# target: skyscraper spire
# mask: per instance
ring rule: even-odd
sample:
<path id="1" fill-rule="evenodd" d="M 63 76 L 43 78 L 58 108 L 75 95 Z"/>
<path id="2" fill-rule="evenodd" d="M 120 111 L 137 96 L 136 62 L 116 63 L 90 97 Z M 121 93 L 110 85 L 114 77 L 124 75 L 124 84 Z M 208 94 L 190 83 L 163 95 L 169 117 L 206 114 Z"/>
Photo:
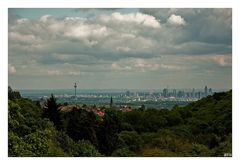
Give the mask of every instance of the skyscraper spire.
<path id="1" fill-rule="evenodd" d="M 208 94 L 208 90 L 207 86 L 205 86 L 204 90 L 205 98 Z"/>

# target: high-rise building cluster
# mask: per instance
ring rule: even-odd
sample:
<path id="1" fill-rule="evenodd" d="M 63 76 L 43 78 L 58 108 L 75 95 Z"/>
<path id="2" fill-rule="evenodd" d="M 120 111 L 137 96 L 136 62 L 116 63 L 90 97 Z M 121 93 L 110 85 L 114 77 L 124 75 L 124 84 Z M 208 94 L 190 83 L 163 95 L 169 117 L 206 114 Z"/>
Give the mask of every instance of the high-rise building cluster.
<path id="1" fill-rule="evenodd" d="M 206 85 L 203 90 L 198 90 L 198 91 L 193 88 L 192 91 L 186 91 L 182 90 L 172 89 L 172 91 L 168 90 L 170 89 L 164 88 L 161 94 L 162 97 L 166 98 L 170 97 L 181 98 L 195 98 L 199 99 L 203 97 L 205 97 L 209 95 L 212 95 L 213 93 L 212 88 L 208 88 Z"/>
<path id="2" fill-rule="evenodd" d="M 206 85 L 202 90 L 200 89 L 198 90 L 194 88 L 191 90 L 172 89 L 165 88 L 161 91 L 157 92 L 130 92 L 129 90 L 124 93 L 126 94 L 122 94 L 121 97 L 138 97 L 145 98 L 149 97 L 158 98 L 188 98 L 199 99 L 213 94 L 213 92 L 212 88 L 208 88 Z"/>

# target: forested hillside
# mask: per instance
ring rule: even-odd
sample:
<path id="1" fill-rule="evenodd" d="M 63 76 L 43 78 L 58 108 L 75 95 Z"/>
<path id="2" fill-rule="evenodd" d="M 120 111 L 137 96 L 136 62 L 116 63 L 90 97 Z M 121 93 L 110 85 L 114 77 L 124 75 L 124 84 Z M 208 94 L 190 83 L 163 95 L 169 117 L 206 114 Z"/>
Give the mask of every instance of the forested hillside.
<path id="1" fill-rule="evenodd" d="M 216 93 L 212 96 L 204 98 L 185 107 L 181 107 L 175 106 L 172 110 L 162 109 L 135 109 L 129 112 L 121 112 L 114 107 L 106 108 L 105 115 L 101 117 L 91 112 L 86 111 L 84 106 L 76 108 L 70 111 L 60 111 L 53 95 L 50 97 L 42 109 L 39 103 L 21 97 L 20 93 L 13 91 L 9 87 L 8 114 L 8 138 L 9 156 L 42 156 L 46 157 L 51 156 L 72 156 L 76 157 L 85 156 L 180 156 L 221 156 L 232 153 L 232 91 Z"/>

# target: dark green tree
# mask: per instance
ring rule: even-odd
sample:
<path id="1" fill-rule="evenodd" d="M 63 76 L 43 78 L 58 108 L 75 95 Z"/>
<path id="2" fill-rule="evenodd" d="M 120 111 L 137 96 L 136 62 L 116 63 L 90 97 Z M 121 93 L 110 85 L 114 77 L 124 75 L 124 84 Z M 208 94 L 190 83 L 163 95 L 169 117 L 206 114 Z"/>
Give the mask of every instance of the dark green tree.
<path id="1" fill-rule="evenodd" d="M 146 110 L 145 109 L 145 105 L 143 103 L 139 109 L 142 111 Z"/>
<path id="2" fill-rule="evenodd" d="M 110 107 L 114 106 L 113 105 L 113 100 L 111 96 L 110 103 Z"/>
<path id="3" fill-rule="evenodd" d="M 124 147 L 124 146 L 129 148 L 131 151 L 135 151 L 139 150 L 143 143 L 143 140 L 142 140 L 140 135 L 135 131 L 122 131 L 122 132 L 118 134 L 119 146 L 119 148 Z"/>
<path id="4" fill-rule="evenodd" d="M 94 145 L 97 147 L 98 146 L 98 142 L 96 134 L 96 116 L 94 113 L 85 111 L 86 110 L 75 109 L 65 115 L 65 121 L 68 122 L 64 124 L 65 126 L 64 130 L 66 130 L 67 134 L 76 142 L 83 139 L 88 140 Z"/>
<path id="5" fill-rule="evenodd" d="M 58 109 L 58 105 L 56 101 L 56 99 L 52 93 L 51 96 L 48 100 L 47 98 L 47 102 L 45 104 L 43 116 L 47 118 L 49 118 L 50 121 L 52 121 L 57 129 L 60 129 L 61 122 L 60 121 L 60 110 Z"/>
<path id="6" fill-rule="evenodd" d="M 16 99 L 20 99 L 21 97 L 20 93 L 17 91 L 13 91 L 11 87 L 9 85 L 8 88 L 8 99 L 11 100 Z"/>
<path id="7" fill-rule="evenodd" d="M 81 140 L 77 142 L 75 148 L 75 155 L 73 156 L 80 157 L 96 157 L 101 156 L 101 155 L 92 144 L 88 141 L 84 140 Z"/>
<path id="8" fill-rule="evenodd" d="M 120 129 L 120 119 L 118 118 L 117 111 L 114 109 L 107 109 L 103 118 L 103 122 L 99 125 L 97 135 L 99 142 L 98 140 L 99 149 L 100 153 L 110 156 L 112 153 L 117 147 L 118 140 L 118 136 L 117 135 Z"/>
<path id="9" fill-rule="evenodd" d="M 129 148 L 128 147 L 124 147 L 122 148 L 116 149 L 112 154 L 111 156 L 116 157 L 130 157 L 137 156 L 136 153 L 132 152 L 134 151 L 129 150 Z"/>

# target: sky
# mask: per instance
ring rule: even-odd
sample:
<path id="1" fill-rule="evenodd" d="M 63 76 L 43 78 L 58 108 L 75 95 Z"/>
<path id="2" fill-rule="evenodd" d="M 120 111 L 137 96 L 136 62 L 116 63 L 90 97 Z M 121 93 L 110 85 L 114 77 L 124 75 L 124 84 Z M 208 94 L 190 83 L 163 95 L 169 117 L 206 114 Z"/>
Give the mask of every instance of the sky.
<path id="1" fill-rule="evenodd" d="M 168 87 L 171 88 L 204 88 L 205 85 L 214 89 L 232 89 L 232 10 L 222 8 L 206 9 L 202 8 L 174 9 L 162 8 L 158 9 L 145 8 L 137 9 L 126 8 L 122 9 L 118 8 L 112 9 L 108 8 L 96 9 L 51 8 L 39 9 L 10 8 L 8 12 L 8 75 L 9 85 L 14 89 L 71 89 L 76 81 L 78 88 L 83 89 L 160 89 Z"/>

